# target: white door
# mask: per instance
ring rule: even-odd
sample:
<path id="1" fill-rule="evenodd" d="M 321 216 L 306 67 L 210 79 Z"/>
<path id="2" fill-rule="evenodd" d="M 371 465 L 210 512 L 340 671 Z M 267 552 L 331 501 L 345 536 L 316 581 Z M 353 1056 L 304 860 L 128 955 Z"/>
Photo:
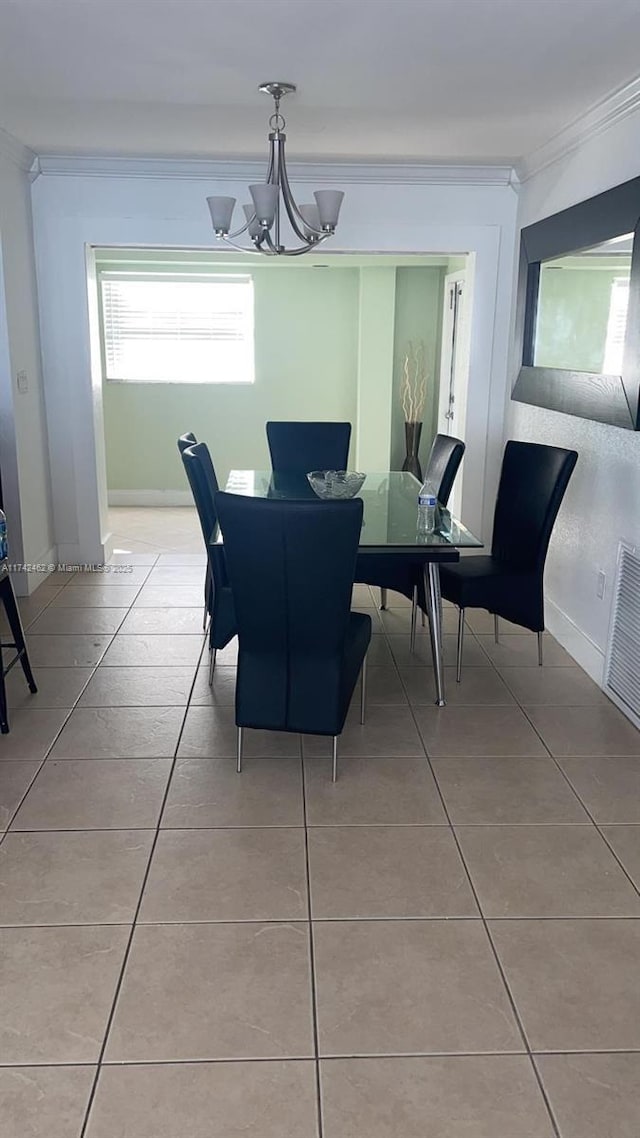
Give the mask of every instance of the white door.
<path id="1" fill-rule="evenodd" d="M 466 270 L 445 275 L 445 292 L 444 299 L 437 432 L 443 434 L 452 435 L 465 441 L 466 402 L 469 356 L 469 326 Z M 462 485 L 462 469 L 456 479 L 448 506 L 455 515 L 459 516 Z"/>

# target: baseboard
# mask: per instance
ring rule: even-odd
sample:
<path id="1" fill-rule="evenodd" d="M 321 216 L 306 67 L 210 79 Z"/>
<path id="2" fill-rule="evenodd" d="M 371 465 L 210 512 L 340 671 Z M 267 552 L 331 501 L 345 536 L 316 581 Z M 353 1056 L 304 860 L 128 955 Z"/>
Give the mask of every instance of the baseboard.
<path id="1" fill-rule="evenodd" d="M 32 595 L 39 586 L 45 582 L 50 573 L 54 572 L 58 566 L 58 553 L 55 546 L 44 552 L 35 562 L 28 563 L 28 567 L 11 572 L 11 578 L 16 595 L 23 597 Z"/>
<path id="2" fill-rule="evenodd" d="M 598 686 L 603 687 L 604 678 L 605 655 L 589 637 L 573 622 L 569 616 L 547 597 L 545 601 L 545 622 L 548 630 L 594 681 Z"/>
<path id="3" fill-rule="evenodd" d="M 188 490 L 164 490 L 140 489 L 138 490 L 108 490 L 108 506 L 121 507 L 194 507 L 192 493 Z"/>

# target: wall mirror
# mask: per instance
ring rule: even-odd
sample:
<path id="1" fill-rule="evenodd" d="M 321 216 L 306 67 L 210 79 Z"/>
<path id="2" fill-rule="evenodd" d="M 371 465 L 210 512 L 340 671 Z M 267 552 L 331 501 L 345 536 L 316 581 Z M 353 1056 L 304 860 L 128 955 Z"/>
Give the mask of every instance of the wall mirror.
<path id="1" fill-rule="evenodd" d="M 512 395 L 512 399 L 634 430 L 640 429 L 640 242 L 636 241 L 640 216 L 640 177 L 522 230 L 517 329 L 522 364 Z"/>

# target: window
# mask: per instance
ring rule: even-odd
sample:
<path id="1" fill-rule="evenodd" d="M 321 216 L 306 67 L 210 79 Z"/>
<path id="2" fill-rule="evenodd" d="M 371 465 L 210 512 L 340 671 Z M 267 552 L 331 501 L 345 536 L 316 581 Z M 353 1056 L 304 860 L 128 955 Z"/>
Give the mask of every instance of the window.
<path id="1" fill-rule="evenodd" d="M 101 271 L 99 275 L 103 340 L 104 372 L 107 381 L 166 383 L 254 383 L 254 347 L 253 282 L 249 276 L 204 276 L 114 271 Z"/>
<path id="2" fill-rule="evenodd" d="M 629 299 L 629 278 L 616 278 L 611 285 L 609 310 L 603 363 L 602 368 L 603 373 L 617 375 L 622 373 Z"/>

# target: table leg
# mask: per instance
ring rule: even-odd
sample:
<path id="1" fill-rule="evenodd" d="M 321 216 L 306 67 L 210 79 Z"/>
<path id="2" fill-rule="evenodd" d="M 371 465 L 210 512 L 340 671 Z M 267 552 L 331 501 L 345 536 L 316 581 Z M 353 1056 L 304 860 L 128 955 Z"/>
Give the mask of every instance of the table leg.
<path id="1" fill-rule="evenodd" d="M 437 561 L 430 561 L 424 566 L 425 589 L 428 609 L 431 643 L 436 685 L 436 706 L 445 706 L 444 676 L 442 646 L 442 609 L 439 572 L 439 566 Z"/>

